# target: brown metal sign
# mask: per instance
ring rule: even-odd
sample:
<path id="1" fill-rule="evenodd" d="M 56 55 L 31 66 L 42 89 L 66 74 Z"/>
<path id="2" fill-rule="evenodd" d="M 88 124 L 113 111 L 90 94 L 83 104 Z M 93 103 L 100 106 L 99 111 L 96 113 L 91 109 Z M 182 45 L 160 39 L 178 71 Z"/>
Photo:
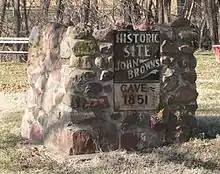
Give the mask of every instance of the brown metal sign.
<path id="1" fill-rule="evenodd" d="M 114 103 L 116 111 L 137 110 L 153 110 L 158 108 L 159 102 L 159 93 L 160 89 L 159 85 L 160 75 L 160 35 L 158 31 L 115 31 L 114 34 L 113 59 L 114 61 Z"/>

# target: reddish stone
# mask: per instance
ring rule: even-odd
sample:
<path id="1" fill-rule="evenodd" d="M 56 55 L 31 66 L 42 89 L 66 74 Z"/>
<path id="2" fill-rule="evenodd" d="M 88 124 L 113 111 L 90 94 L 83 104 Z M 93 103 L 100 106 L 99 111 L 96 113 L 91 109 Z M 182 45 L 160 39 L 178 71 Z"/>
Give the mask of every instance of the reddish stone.
<path id="1" fill-rule="evenodd" d="M 109 106 L 108 97 L 106 96 L 101 96 L 101 97 L 94 99 L 90 99 L 86 105 L 85 107 L 88 108 L 102 108 L 102 109 L 110 107 Z"/>
<path id="2" fill-rule="evenodd" d="M 39 123 L 36 122 L 32 124 L 30 128 L 30 132 L 29 135 L 31 136 L 29 136 L 31 140 L 38 141 L 40 142 L 43 141 L 43 131 Z"/>
<path id="3" fill-rule="evenodd" d="M 53 81 L 55 82 L 59 82 L 61 79 L 61 74 L 60 69 L 57 69 L 51 73 Z"/>
<path id="4" fill-rule="evenodd" d="M 72 123 L 78 124 L 80 123 L 84 123 L 82 122 L 86 123 L 84 122 L 89 121 L 96 119 L 98 117 L 92 112 L 72 112 L 71 115 L 71 119 Z"/>
<path id="5" fill-rule="evenodd" d="M 194 83 L 195 82 L 197 78 L 197 74 L 196 74 L 195 70 L 188 72 L 184 72 L 183 74 L 183 78 L 191 83 Z"/>
<path id="6" fill-rule="evenodd" d="M 126 133 L 122 135 L 121 138 L 121 148 L 128 150 L 135 150 L 137 149 L 137 145 L 139 141 L 138 137 L 131 133 Z"/>
<path id="7" fill-rule="evenodd" d="M 190 20 L 189 20 L 185 18 L 178 18 L 178 19 L 172 22 L 171 27 L 178 28 L 182 27 L 186 27 L 190 26 Z"/>
<path id="8" fill-rule="evenodd" d="M 41 93 L 41 90 L 39 88 L 35 88 L 34 90 L 36 98 L 37 96 L 38 98 Z"/>
<path id="9" fill-rule="evenodd" d="M 182 87 L 178 90 L 174 99 L 174 104 L 175 102 L 184 103 L 188 103 L 192 101 L 195 101 L 197 98 L 198 94 L 196 90 L 191 88 L 187 86 L 184 86 Z"/>
<path id="10" fill-rule="evenodd" d="M 152 25 L 149 23 L 144 23 L 140 24 L 136 26 L 135 25 L 135 29 L 137 29 L 141 31 L 143 31 L 147 30 L 152 29 Z"/>
<path id="11" fill-rule="evenodd" d="M 84 131 L 77 131 L 72 134 L 73 145 L 72 150 L 73 148 L 73 154 L 77 155 L 79 154 L 83 154 L 94 153 L 96 148 L 95 149 L 95 145 L 92 137 L 88 132 Z"/>

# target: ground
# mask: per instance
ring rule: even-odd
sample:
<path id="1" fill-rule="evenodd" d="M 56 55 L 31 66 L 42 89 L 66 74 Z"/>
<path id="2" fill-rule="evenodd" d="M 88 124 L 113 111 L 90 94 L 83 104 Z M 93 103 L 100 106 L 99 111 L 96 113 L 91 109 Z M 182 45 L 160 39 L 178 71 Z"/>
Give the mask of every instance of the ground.
<path id="1" fill-rule="evenodd" d="M 153 149 L 149 149 L 144 152 L 136 152 L 118 151 L 107 153 L 102 153 L 87 155 L 83 155 L 71 157 L 65 155 L 61 155 L 57 152 L 55 153 L 47 149 L 40 145 L 31 145 L 21 138 L 19 129 L 23 113 L 24 103 L 23 99 L 24 95 L 23 93 L 27 84 L 26 69 L 26 64 L 13 62 L 7 63 L 0 63 L 0 143 L 0 174 L 21 173 L 49 173 L 100 173 L 135 173 L 139 174 L 146 173 L 158 174 L 183 173 L 197 174 L 204 173 L 220 173 L 220 139 L 218 134 L 220 134 L 220 106 L 218 101 L 220 101 L 220 64 L 215 59 L 213 53 L 209 52 L 201 52 L 196 54 L 198 62 L 196 71 L 198 75 L 197 86 L 199 94 L 198 101 L 199 107 L 196 114 L 199 122 L 200 138 L 192 140 L 183 144 L 179 144 Z"/>

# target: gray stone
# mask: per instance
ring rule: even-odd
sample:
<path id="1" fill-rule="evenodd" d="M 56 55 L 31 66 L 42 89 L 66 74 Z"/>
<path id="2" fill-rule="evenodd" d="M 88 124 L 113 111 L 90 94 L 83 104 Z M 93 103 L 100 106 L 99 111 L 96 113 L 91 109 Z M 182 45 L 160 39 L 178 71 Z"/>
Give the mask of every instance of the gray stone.
<path id="1" fill-rule="evenodd" d="M 104 121 L 102 121 L 100 125 L 100 146 L 102 150 L 102 151 L 117 150 L 119 146 L 118 132 L 117 129 L 116 125 L 112 123 Z"/>
<path id="2" fill-rule="evenodd" d="M 77 56 L 77 57 L 72 55 L 70 60 L 71 62 L 70 61 L 70 66 L 82 69 L 91 69 L 95 68 L 95 61 L 93 56 Z"/>
<path id="3" fill-rule="evenodd" d="M 110 56 L 108 58 L 108 68 L 112 68 L 113 66 L 113 58 L 114 57 Z"/>
<path id="4" fill-rule="evenodd" d="M 72 50 L 75 56 L 82 56 L 89 55 L 93 55 L 97 54 L 98 51 L 99 53 L 99 49 L 96 41 L 94 40 L 82 40 L 76 39 L 78 40 L 74 40 L 71 44 L 72 44 Z"/>
<path id="5" fill-rule="evenodd" d="M 70 27 L 66 28 L 58 24 L 48 24 L 37 32 L 36 44 L 31 45 L 28 61 L 28 78 L 31 83 L 31 87 L 27 91 L 27 104 L 28 110 L 25 114 L 22 121 L 22 136 L 27 138 L 45 142 L 45 145 L 51 144 L 58 148 L 63 150 L 69 154 L 77 154 L 92 153 L 98 150 L 115 150 L 119 145 L 123 148 L 128 149 L 141 149 L 149 147 L 155 147 L 159 144 L 178 142 L 188 139 L 196 127 L 195 120 L 187 116 L 194 116 L 198 106 L 196 102 L 198 94 L 196 90 L 196 74 L 195 70 L 196 64 L 196 59 L 193 55 L 194 43 L 198 41 L 196 30 L 188 25 L 188 21 L 182 22 L 174 21 L 173 27 L 164 24 L 160 25 L 154 25 L 153 29 L 158 29 L 161 33 L 161 65 L 162 67 L 160 87 L 160 104 L 158 111 L 120 112 L 114 112 L 113 77 L 113 56 L 111 42 L 113 38 L 113 29 L 96 30 L 93 34 L 101 41 L 101 45 L 91 34 L 91 28 L 85 28 L 82 26 Z M 127 31 L 135 27 L 122 25 L 121 29 Z M 110 42 L 104 45 L 102 41 Z"/>
<path id="6" fill-rule="evenodd" d="M 177 54 L 178 50 L 177 45 L 174 43 L 169 42 L 169 41 L 166 40 L 162 43 L 161 48 L 162 55 L 167 56 L 165 55 L 170 56 Z"/>
<path id="7" fill-rule="evenodd" d="M 183 45 L 179 47 L 179 50 L 184 53 L 189 54 L 193 54 L 195 52 L 195 48 L 191 47 L 187 45 Z"/>
<path id="8" fill-rule="evenodd" d="M 112 42 L 113 40 L 113 30 L 110 28 L 105 28 L 107 29 L 98 30 L 94 30 L 93 35 L 93 37 L 99 41 L 106 42 Z"/>
<path id="9" fill-rule="evenodd" d="M 111 71 L 103 70 L 101 73 L 100 77 L 100 81 L 109 81 L 113 79 L 113 77 L 114 73 Z"/>
<path id="10" fill-rule="evenodd" d="M 115 112 L 117 113 L 112 113 L 110 117 L 111 117 L 112 120 L 117 120 L 121 119 L 122 116 L 121 115 L 119 112 Z"/>
<path id="11" fill-rule="evenodd" d="M 67 31 L 67 35 L 70 41 L 73 41 L 75 39 L 92 39 L 92 32 L 93 32 L 91 28 L 92 27 L 81 26 L 83 25 L 79 25 L 75 26 L 76 27 L 72 26 L 68 27 Z"/>
<path id="12" fill-rule="evenodd" d="M 83 76 L 85 80 L 95 80 L 97 74 L 98 73 L 89 71 L 84 73 L 83 72 Z"/>
<path id="13" fill-rule="evenodd" d="M 164 92 L 168 92 L 173 90 L 177 88 L 178 86 L 178 81 L 177 77 L 173 76 L 171 77 L 165 79 L 167 80 L 165 80 L 163 88 Z"/>
<path id="14" fill-rule="evenodd" d="M 155 24 L 153 27 L 154 30 L 160 31 L 160 33 L 161 41 L 168 40 L 174 40 L 174 36 L 172 28 L 168 25 L 164 24 Z"/>
<path id="15" fill-rule="evenodd" d="M 195 40 L 195 41 L 198 40 L 198 34 L 197 33 L 190 30 L 181 30 L 178 34 L 179 38 L 184 41 L 188 43 L 190 43 Z"/>
<path id="16" fill-rule="evenodd" d="M 62 100 L 63 103 L 72 108 L 79 108 L 80 106 L 80 97 L 75 95 L 69 94 L 68 93 L 66 94 L 65 95 Z"/>
<path id="17" fill-rule="evenodd" d="M 197 98 L 198 94 L 196 90 L 192 88 L 185 86 L 184 86 L 180 88 L 177 92 L 174 99 L 174 102 L 179 103 L 188 103 L 192 101 L 195 101 Z"/>
<path id="18" fill-rule="evenodd" d="M 189 56 L 188 60 L 189 58 L 189 66 L 191 69 L 195 69 L 197 65 L 197 60 L 194 55 L 190 55 L 192 56 Z"/>
<path id="19" fill-rule="evenodd" d="M 169 56 L 161 56 L 161 60 L 162 64 L 170 65 L 171 64 L 171 60 Z"/>
<path id="20" fill-rule="evenodd" d="M 107 60 L 103 57 L 97 57 L 95 60 L 95 64 L 97 68 L 104 69 L 106 69 L 108 66 L 108 60 Z"/>
<path id="21" fill-rule="evenodd" d="M 96 82 L 92 83 L 89 83 L 85 88 L 85 92 L 84 90 L 85 94 L 87 94 L 89 96 L 96 96 L 100 94 L 102 92 L 103 88 L 102 84 L 98 83 L 94 83 Z"/>
<path id="22" fill-rule="evenodd" d="M 167 68 L 166 68 L 165 72 L 163 74 L 164 77 L 169 77 L 173 75 L 174 71 L 173 69 Z"/>
<path id="23" fill-rule="evenodd" d="M 40 26 L 34 26 L 31 31 L 30 34 L 29 38 L 29 42 L 30 44 L 34 44 L 34 41 L 35 43 L 38 39 L 39 41 L 40 33 Z"/>
<path id="24" fill-rule="evenodd" d="M 112 43 L 100 43 L 100 53 L 103 54 L 112 54 L 113 48 L 113 47 Z"/>
<path id="25" fill-rule="evenodd" d="M 66 37 L 64 37 L 61 42 L 60 45 L 60 54 L 61 58 L 70 58 L 71 54 L 72 54 L 72 50 L 70 46 Z"/>
<path id="26" fill-rule="evenodd" d="M 111 93 L 112 91 L 112 86 L 110 85 L 104 85 L 103 88 L 104 92 L 107 93 Z"/>

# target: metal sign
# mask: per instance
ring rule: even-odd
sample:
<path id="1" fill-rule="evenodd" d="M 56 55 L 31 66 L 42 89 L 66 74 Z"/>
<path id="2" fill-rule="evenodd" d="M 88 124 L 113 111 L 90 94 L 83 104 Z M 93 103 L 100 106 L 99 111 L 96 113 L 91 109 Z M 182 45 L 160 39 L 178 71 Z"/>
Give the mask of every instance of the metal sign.
<path id="1" fill-rule="evenodd" d="M 157 109 L 158 105 L 159 105 L 160 87 L 159 83 L 160 77 L 160 35 L 158 31 L 115 31 L 114 34 L 113 59 L 114 61 L 114 107 L 115 111 L 142 110 L 152 110 Z"/>

